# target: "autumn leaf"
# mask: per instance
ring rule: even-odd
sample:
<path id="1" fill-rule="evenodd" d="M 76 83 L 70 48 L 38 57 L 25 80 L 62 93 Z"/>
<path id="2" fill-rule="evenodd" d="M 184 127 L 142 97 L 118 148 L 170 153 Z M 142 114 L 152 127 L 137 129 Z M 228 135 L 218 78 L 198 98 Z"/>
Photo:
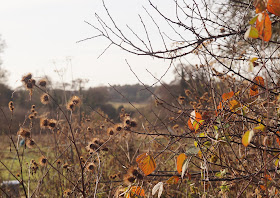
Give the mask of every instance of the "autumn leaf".
<path id="1" fill-rule="evenodd" d="M 234 96 L 234 92 L 232 91 L 227 93 L 224 93 L 222 96 L 223 101 L 226 101 Z"/>
<path id="2" fill-rule="evenodd" d="M 255 21 L 256 22 L 258 15 L 257 15 L 251 19 L 249 23 L 250 25 L 254 25 Z"/>
<path id="3" fill-rule="evenodd" d="M 264 79 L 260 76 L 256 76 L 258 77 L 255 77 L 253 81 L 257 84 L 263 87 L 265 86 Z"/>
<path id="4" fill-rule="evenodd" d="M 190 117 L 188 121 L 188 126 L 191 131 L 197 131 L 199 127 L 203 122 L 201 114 L 194 110 L 193 112 L 192 110 Z"/>
<path id="5" fill-rule="evenodd" d="M 242 138 L 242 143 L 246 148 L 248 146 L 251 141 L 251 140 L 254 135 L 254 131 L 252 130 L 248 130 L 250 131 L 246 131 Z"/>
<path id="6" fill-rule="evenodd" d="M 271 21 L 267 12 L 262 12 L 264 13 L 259 13 L 259 16 L 256 22 L 256 28 L 259 34 L 259 38 L 260 38 L 265 41 L 269 41 L 272 35 L 271 26 Z"/>
<path id="7" fill-rule="evenodd" d="M 191 119 L 190 117 L 188 121 L 188 126 L 191 131 L 194 131 L 195 130 L 192 124 Z"/>
<path id="8" fill-rule="evenodd" d="M 254 5 L 256 9 L 256 11 L 255 9 L 256 13 L 260 13 L 266 10 L 266 6 L 265 1 L 261 0 L 257 1 L 255 1 L 255 5 Z"/>
<path id="9" fill-rule="evenodd" d="M 267 9 L 269 12 L 278 16 L 280 16 L 280 0 L 268 0 L 267 5 Z"/>
<path id="10" fill-rule="evenodd" d="M 221 110 L 223 106 L 221 101 L 217 107 L 218 110 Z"/>
<path id="11" fill-rule="evenodd" d="M 177 184 L 180 178 L 177 176 L 173 176 L 169 178 L 166 182 L 168 184 Z"/>
<path id="12" fill-rule="evenodd" d="M 252 97 L 258 94 L 259 93 L 257 88 L 256 90 L 255 88 L 255 90 L 251 88 L 250 87 L 249 94 L 251 97 Z"/>
<path id="13" fill-rule="evenodd" d="M 145 193 L 144 189 L 138 186 L 132 186 L 129 192 L 128 194 L 127 192 L 126 198 L 135 198 L 137 196 L 145 197 Z"/>
<path id="14" fill-rule="evenodd" d="M 139 167 L 146 176 L 150 174 L 155 170 L 156 166 L 156 165 L 155 161 L 153 157 L 147 153 L 144 153 L 142 154 L 138 156 L 137 155 L 136 161 Z"/>
<path id="15" fill-rule="evenodd" d="M 247 29 L 247 30 L 244 35 L 244 39 L 250 38 L 254 38 L 255 39 L 259 37 L 259 33 L 257 29 L 255 27 L 251 26 Z"/>
<path id="16" fill-rule="evenodd" d="M 182 168 L 183 164 L 187 157 L 186 156 L 184 153 L 181 153 L 177 158 L 177 170 L 179 174 L 182 172 Z"/>
<path id="17" fill-rule="evenodd" d="M 265 126 L 262 124 L 257 125 L 259 126 L 254 127 L 255 130 L 261 130 L 263 133 L 265 129 Z"/>
<path id="18" fill-rule="evenodd" d="M 278 136 L 276 136 L 276 140 L 280 147 L 280 140 Z M 279 131 L 275 132 L 279 135 L 280 135 L 280 132 Z"/>
<path id="19" fill-rule="evenodd" d="M 230 106 L 230 108 L 233 112 L 234 111 L 241 106 L 239 102 L 235 100 L 233 100 L 229 102 Z"/>

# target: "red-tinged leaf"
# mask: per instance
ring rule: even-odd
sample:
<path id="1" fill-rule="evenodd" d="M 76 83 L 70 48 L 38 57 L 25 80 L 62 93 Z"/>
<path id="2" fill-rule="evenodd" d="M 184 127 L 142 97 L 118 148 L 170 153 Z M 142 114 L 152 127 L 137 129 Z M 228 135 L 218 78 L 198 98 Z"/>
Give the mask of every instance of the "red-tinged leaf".
<path id="1" fill-rule="evenodd" d="M 222 106 L 222 102 L 221 101 L 217 107 L 217 110 L 222 110 L 223 104 Z"/>
<path id="2" fill-rule="evenodd" d="M 144 189 L 138 186 L 132 186 L 129 192 L 128 194 L 127 192 L 126 198 L 133 198 L 141 196 L 139 197 L 145 197 L 145 193 Z"/>
<path id="3" fill-rule="evenodd" d="M 226 101 L 234 96 L 234 92 L 232 91 L 227 93 L 224 93 L 222 96 L 223 101 Z"/>
<path id="4" fill-rule="evenodd" d="M 276 140 L 280 147 L 280 140 L 278 136 L 276 136 Z M 279 135 L 280 135 L 280 132 L 279 131 L 275 132 Z"/>
<path id="5" fill-rule="evenodd" d="M 153 157 L 147 153 L 144 153 L 140 155 L 136 158 L 136 162 L 137 162 L 139 167 L 146 176 L 150 174 L 155 170 L 156 166 L 156 165 L 155 161 Z"/>
<path id="6" fill-rule="evenodd" d="M 280 16 L 280 0 L 268 0 L 267 5 L 267 9 L 269 12 L 278 16 Z"/>
<path id="7" fill-rule="evenodd" d="M 177 184 L 180 178 L 177 176 L 173 176 L 169 178 L 166 182 L 168 184 Z"/>
<path id="8" fill-rule="evenodd" d="M 260 187 L 264 192 L 266 189 L 267 188 L 263 185 L 260 185 Z"/>
<path id="9" fill-rule="evenodd" d="M 272 35 L 271 26 L 271 21 L 267 12 L 262 12 L 264 13 L 260 13 L 256 23 L 256 29 L 258 30 L 259 36 L 262 40 L 267 41 L 269 41 L 270 40 Z"/>
<path id="10" fill-rule="evenodd" d="M 190 117 L 188 121 L 188 126 L 191 131 L 197 131 L 199 127 L 199 126 L 196 125 L 201 125 L 201 122 L 202 118 L 201 114 L 194 110 L 193 113 L 192 111 Z"/>
<path id="11" fill-rule="evenodd" d="M 177 158 L 177 170 L 180 175 L 182 171 L 182 167 L 184 163 L 184 162 L 186 159 L 187 158 L 185 154 L 183 153 L 181 153 Z"/>
<path id="12" fill-rule="evenodd" d="M 255 77 L 253 81 L 257 84 L 264 87 L 265 85 L 264 79 L 260 76 L 256 76 L 258 77 Z"/>
<path id="13" fill-rule="evenodd" d="M 249 96 L 250 95 L 252 97 L 258 94 L 258 89 L 255 90 L 250 88 Z"/>
<path id="14" fill-rule="evenodd" d="M 271 176 L 268 174 L 266 174 L 265 177 L 267 179 L 270 181 L 272 180 Z"/>
<path id="15" fill-rule="evenodd" d="M 191 121 L 191 118 L 189 118 L 188 122 L 188 126 L 191 131 L 194 131 L 194 128 Z"/>
<path id="16" fill-rule="evenodd" d="M 257 1 L 255 1 L 255 5 L 254 5 L 256 9 L 256 13 L 260 13 L 266 10 L 266 6 L 265 1 L 261 0 Z"/>
<path id="17" fill-rule="evenodd" d="M 246 148 L 248 146 L 251 141 L 254 134 L 254 131 L 252 130 L 248 130 L 250 131 L 246 131 L 242 138 L 242 143 Z"/>

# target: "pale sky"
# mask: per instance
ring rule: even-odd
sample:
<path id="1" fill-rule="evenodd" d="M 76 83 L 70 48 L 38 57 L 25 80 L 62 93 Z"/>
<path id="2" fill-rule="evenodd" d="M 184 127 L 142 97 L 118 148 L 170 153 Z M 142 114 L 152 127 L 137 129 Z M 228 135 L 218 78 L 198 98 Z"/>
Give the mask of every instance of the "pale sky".
<path id="1" fill-rule="evenodd" d="M 23 75 L 29 72 L 33 73 L 35 77 L 39 78 L 45 75 L 50 76 L 54 81 L 58 81 L 60 77 L 55 70 L 60 70 L 64 81 L 69 83 L 72 79 L 81 78 L 89 80 L 87 87 L 92 86 L 115 84 L 133 84 L 138 82 L 127 66 L 125 59 L 127 59 L 139 77 L 147 84 L 152 84 L 156 80 L 145 70 L 147 69 L 153 73 L 156 77 L 160 77 L 167 69 L 170 62 L 141 56 L 141 57 L 129 54 L 115 47 L 110 48 L 101 58 L 97 59 L 108 44 L 107 40 L 99 38 L 80 43 L 75 43 L 79 40 L 96 35 L 92 27 L 83 22 L 86 21 L 96 24 L 95 13 L 105 16 L 105 12 L 101 0 L 7 0 L 1 2 L 0 11 L 0 31 L 1 37 L 5 40 L 7 47 L 1 55 L 3 62 L 2 68 L 9 70 L 9 86 L 13 88 L 20 86 L 21 84 L 20 80 Z M 143 0 L 106 0 L 106 3 L 113 16 L 119 24 L 123 27 L 127 24 L 137 31 L 141 24 L 138 17 L 138 13 L 145 15 L 142 6 L 149 8 L 147 1 Z M 172 68 L 162 80 L 168 82 L 174 79 L 173 69 Z M 170 4 L 162 5 L 165 10 L 170 9 Z M 159 0 L 155 2 L 163 2 Z"/>

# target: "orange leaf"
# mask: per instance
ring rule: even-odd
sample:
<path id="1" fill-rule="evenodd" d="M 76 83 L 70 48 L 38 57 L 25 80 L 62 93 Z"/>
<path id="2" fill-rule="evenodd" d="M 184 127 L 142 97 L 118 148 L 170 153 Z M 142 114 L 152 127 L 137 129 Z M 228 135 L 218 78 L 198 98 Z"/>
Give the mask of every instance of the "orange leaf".
<path id="1" fill-rule="evenodd" d="M 234 93 L 233 91 L 227 93 L 224 93 L 222 96 L 223 101 L 225 101 L 233 97 Z"/>
<path id="2" fill-rule="evenodd" d="M 253 81 L 257 84 L 263 87 L 265 86 L 264 79 L 260 76 L 256 76 L 258 77 L 255 77 Z"/>
<path id="3" fill-rule="evenodd" d="M 265 2 L 261 0 L 259 1 L 254 1 L 256 2 L 255 6 L 256 10 L 256 13 L 259 13 L 264 11 L 265 10 L 266 10 Z"/>
<path id="4" fill-rule="evenodd" d="M 222 107 L 222 103 L 221 101 L 217 107 L 218 110 L 221 110 L 223 106 Z"/>
<path id="5" fill-rule="evenodd" d="M 266 173 L 265 178 L 268 179 L 270 182 L 272 180 L 271 176 L 267 174 Z"/>
<path id="6" fill-rule="evenodd" d="M 280 1 L 278 0 L 268 0 L 267 5 L 267 10 L 271 13 L 276 14 L 274 15 L 280 16 Z"/>
<path id="7" fill-rule="evenodd" d="M 134 198 L 139 196 L 144 197 L 145 197 L 145 193 L 144 189 L 138 186 L 132 186 L 129 193 L 127 194 L 126 198 Z"/>
<path id="8" fill-rule="evenodd" d="M 267 12 L 262 12 L 264 13 L 259 13 L 260 16 L 258 18 L 256 24 L 256 29 L 257 29 L 259 33 L 259 37 L 263 40 L 265 41 L 269 41 L 272 35 L 271 26 L 271 21 Z"/>
<path id="9" fill-rule="evenodd" d="M 258 89 L 254 90 L 255 89 L 250 88 L 250 93 L 249 94 L 250 96 L 254 96 L 258 94 Z"/>
<path id="10" fill-rule="evenodd" d="M 276 139 L 276 140 L 280 147 L 280 140 L 277 136 Z M 279 131 L 275 132 L 279 135 L 280 135 L 280 132 Z"/>
<path id="11" fill-rule="evenodd" d="M 267 188 L 263 185 L 260 185 L 260 187 L 264 192 L 266 189 Z"/>
<path id="12" fill-rule="evenodd" d="M 177 184 L 179 180 L 179 177 L 177 176 L 173 176 L 169 178 L 166 182 L 168 184 Z"/>
<path id="13" fill-rule="evenodd" d="M 202 124 L 199 122 L 203 119 L 202 118 L 201 114 L 194 110 L 191 114 L 191 115 L 188 121 L 188 126 L 191 131 L 194 131 L 198 129 L 197 124 L 201 125 L 199 124 Z"/>
<path id="14" fill-rule="evenodd" d="M 144 153 L 142 154 L 138 156 L 137 155 L 136 162 L 137 162 L 139 167 L 146 176 L 150 174 L 155 170 L 156 166 L 156 165 L 155 161 L 153 157 L 147 153 Z"/>
<path id="15" fill-rule="evenodd" d="M 194 131 L 194 128 L 191 121 L 191 118 L 189 118 L 188 122 L 188 126 L 191 131 Z"/>
<path id="16" fill-rule="evenodd" d="M 182 171 L 182 168 L 183 164 L 187 157 L 186 156 L 184 153 L 181 153 L 177 158 L 177 170 L 180 175 Z"/>

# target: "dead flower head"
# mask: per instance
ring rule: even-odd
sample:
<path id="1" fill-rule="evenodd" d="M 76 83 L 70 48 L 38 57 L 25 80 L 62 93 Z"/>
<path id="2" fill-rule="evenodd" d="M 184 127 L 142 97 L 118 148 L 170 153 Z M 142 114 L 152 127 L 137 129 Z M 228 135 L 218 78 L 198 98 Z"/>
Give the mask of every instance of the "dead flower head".
<path id="1" fill-rule="evenodd" d="M 20 127 L 20 128 L 17 134 L 23 138 L 30 138 L 31 133 L 29 129 Z"/>
<path id="2" fill-rule="evenodd" d="M 39 160 L 39 164 L 42 166 L 46 166 L 47 164 L 47 158 L 45 156 L 41 156 Z"/>
<path id="3" fill-rule="evenodd" d="M 50 99 L 49 95 L 45 93 L 41 95 L 40 99 L 42 104 L 46 104 L 45 105 L 49 103 Z"/>
<path id="4" fill-rule="evenodd" d="M 30 138 L 29 137 L 26 141 L 26 146 L 29 148 L 34 148 L 35 146 L 36 145 L 34 140 Z"/>

